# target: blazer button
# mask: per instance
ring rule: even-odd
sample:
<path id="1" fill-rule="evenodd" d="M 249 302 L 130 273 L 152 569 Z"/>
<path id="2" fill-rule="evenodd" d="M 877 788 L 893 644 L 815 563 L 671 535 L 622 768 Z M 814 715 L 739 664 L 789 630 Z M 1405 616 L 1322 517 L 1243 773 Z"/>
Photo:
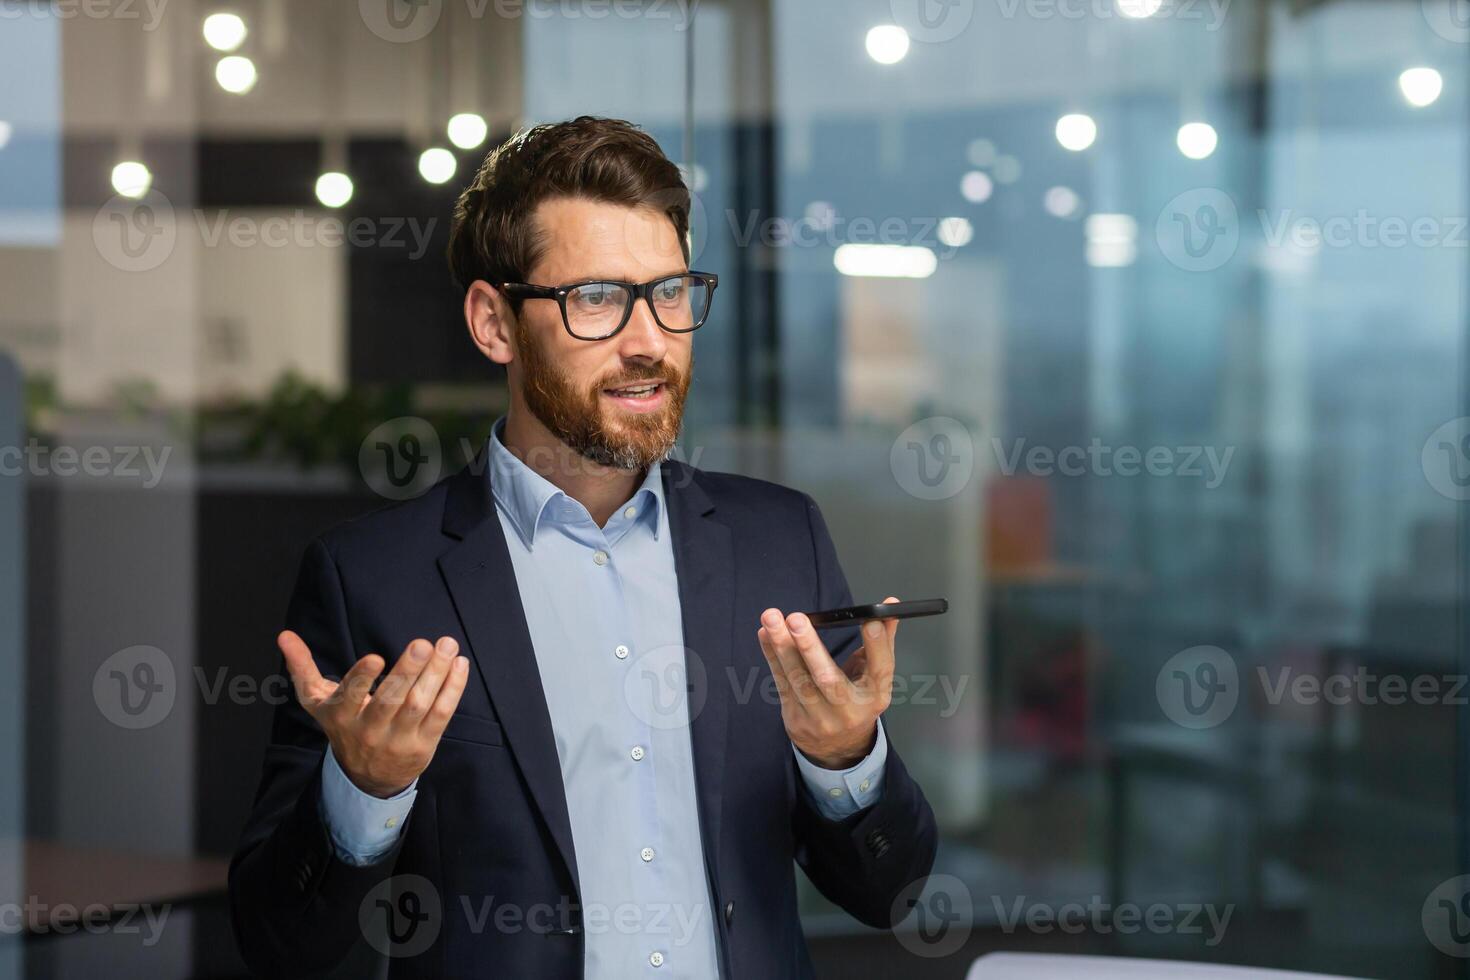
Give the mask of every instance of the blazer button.
<path id="1" fill-rule="evenodd" d="M 884 856 L 891 847 L 891 843 L 885 831 L 880 829 L 871 832 L 865 841 L 872 856 L 880 858 Z"/>
<path id="2" fill-rule="evenodd" d="M 724 911 L 725 924 L 728 926 L 732 924 L 735 907 L 733 901 L 728 901 L 725 906 Z"/>

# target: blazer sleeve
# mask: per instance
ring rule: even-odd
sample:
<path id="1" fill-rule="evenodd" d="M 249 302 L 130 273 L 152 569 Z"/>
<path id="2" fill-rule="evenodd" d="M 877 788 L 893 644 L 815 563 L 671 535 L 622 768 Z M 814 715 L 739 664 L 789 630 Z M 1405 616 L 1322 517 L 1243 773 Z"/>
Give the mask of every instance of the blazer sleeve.
<path id="1" fill-rule="evenodd" d="M 882 796 L 871 806 L 840 821 L 829 821 L 817 810 L 801 779 L 797 777 L 797 800 L 793 818 L 797 861 L 821 893 L 864 924 L 888 929 L 906 917 L 909 909 L 894 907 L 909 886 L 929 876 L 937 848 L 937 827 L 933 813 L 921 789 L 907 772 L 892 741 L 890 732 Z M 807 515 L 813 543 L 818 593 L 818 608 L 834 608 L 854 604 L 829 533 L 816 503 L 807 497 Z M 836 639 L 829 648 L 839 663 L 861 645 L 857 628 L 833 633 Z"/>
<path id="2" fill-rule="evenodd" d="M 384 857 L 369 866 L 354 866 L 340 860 L 321 814 L 321 782 L 327 737 L 292 695 L 277 706 L 255 802 L 229 869 L 229 898 L 236 937 L 247 965 L 257 976 L 302 977 L 320 974 L 341 962 L 360 940 L 359 910 L 368 893 L 391 874 L 404 835 Z M 356 660 L 341 582 L 335 561 L 321 539 L 315 539 L 306 551 L 285 622 L 305 640 L 323 676 L 341 678 Z"/>

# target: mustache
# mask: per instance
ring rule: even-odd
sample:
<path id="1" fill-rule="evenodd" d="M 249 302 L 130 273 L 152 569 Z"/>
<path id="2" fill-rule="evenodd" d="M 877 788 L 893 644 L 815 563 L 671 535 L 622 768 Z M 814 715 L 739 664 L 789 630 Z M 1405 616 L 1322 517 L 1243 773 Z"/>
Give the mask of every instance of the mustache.
<path id="1" fill-rule="evenodd" d="M 595 386 L 595 390 L 600 391 L 613 388 L 624 387 L 638 382 L 662 379 L 672 388 L 676 388 L 682 383 L 683 375 L 678 369 L 671 365 L 647 365 L 630 368 L 618 374 L 599 379 Z"/>

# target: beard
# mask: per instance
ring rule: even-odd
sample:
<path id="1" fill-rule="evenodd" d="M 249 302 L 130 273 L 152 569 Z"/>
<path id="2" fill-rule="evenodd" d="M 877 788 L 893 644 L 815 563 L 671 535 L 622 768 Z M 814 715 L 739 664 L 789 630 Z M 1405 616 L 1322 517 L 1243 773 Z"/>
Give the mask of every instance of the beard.
<path id="1" fill-rule="evenodd" d="M 632 364 L 587 386 L 579 386 L 551 362 L 540 341 L 518 321 L 514 329 L 523 378 L 523 394 L 530 412 L 558 439 L 581 456 L 598 465 L 626 471 L 642 471 L 668 457 L 676 443 L 682 424 L 682 415 L 692 375 L 692 360 L 687 374 L 666 360 L 656 365 Z M 666 403 L 658 412 L 638 413 L 618 412 L 610 406 L 604 411 L 602 391 L 660 378 L 664 380 Z"/>

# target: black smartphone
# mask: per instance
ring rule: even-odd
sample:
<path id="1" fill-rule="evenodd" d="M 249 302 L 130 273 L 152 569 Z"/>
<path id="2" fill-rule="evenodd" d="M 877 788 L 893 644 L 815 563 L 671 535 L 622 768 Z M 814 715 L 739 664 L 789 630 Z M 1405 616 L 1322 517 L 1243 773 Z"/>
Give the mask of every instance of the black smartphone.
<path id="1" fill-rule="evenodd" d="M 816 629 L 828 629 L 856 625 L 868 620 L 893 618 L 902 619 L 943 614 L 948 608 L 948 602 L 944 597 L 887 604 L 883 603 L 868 604 L 808 613 L 806 615 Z"/>

